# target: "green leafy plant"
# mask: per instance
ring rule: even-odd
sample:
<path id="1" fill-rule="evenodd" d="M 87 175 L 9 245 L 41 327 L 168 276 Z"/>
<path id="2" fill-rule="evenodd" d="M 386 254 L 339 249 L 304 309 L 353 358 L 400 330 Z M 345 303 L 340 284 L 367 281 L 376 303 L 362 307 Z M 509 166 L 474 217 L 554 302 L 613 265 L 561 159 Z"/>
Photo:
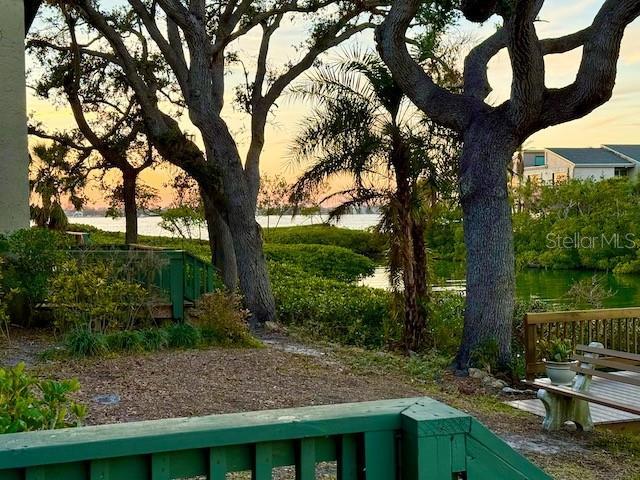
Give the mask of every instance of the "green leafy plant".
<path id="1" fill-rule="evenodd" d="M 78 391 L 80 386 L 77 380 L 64 380 L 60 381 L 39 379 L 27 372 L 23 362 L 14 367 L 8 368 L 0 368 L 0 434 L 39 430 L 56 429 L 80 425 L 87 413 L 86 407 L 70 399 L 69 394 Z"/>
<path id="2" fill-rule="evenodd" d="M 118 278 L 110 264 L 101 262 L 80 264 L 74 259 L 64 264 L 51 282 L 49 299 L 54 307 L 55 324 L 62 332 L 81 328 L 88 331 L 104 333 L 115 329 L 128 330 L 151 319 L 148 306 L 150 293 L 140 284 Z"/>
<path id="3" fill-rule="evenodd" d="M 187 323 L 177 323 L 167 327 L 168 339 L 168 344 L 170 348 L 189 349 L 198 347 L 202 339 L 201 333 L 197 328 Z"/>
<path id="4" fill-rule="evenodd" d="M 382 347 L 395 341 L 385 337 L 385 332 L 394 330 L 387 328 L 386 323 L 390 317 L 390 308 L 391 294 L 384 290 L 362 287 L 310 275 L 296 265 L 270 262 L 270 271 L 279 319 L 286 324 L 299 325 L 313 335 L 348 345 L 367 347 Z"/>
<path id="5" fill-rule="evenodd" d="M 31 321 L 35 307 L 46 300 L 48 291 L 48 285 L 55 272 L 65 260 L 67 256 L 65 249 L 67 242 L 63 235 L 46 229 L 36 228 L 20 230 L 7 237 L 0 239 L 0 256 L 2 256 L 2 275 L 1 282 L 2 290 L 6 292 L 13 292 L 10 309 L 15 323 L 25 324 Z"/>
<path id="6" fill-rule="evenodd" d="M 242 299 L 240 295 L 223 291 L 219 291 L 204 296 L 197 302 L 195 308 L 190 314 L 190 319 L 193 324 L 200 329 L 204 341 L 208 344 L 227 346 L 257 346 L 261 344 L 250 334 L 247 321 L 250 314 L 242 305 Z"/>
<path id="7" fill-rule="evenodd" d="M 556 339 L 550 341 L 546 347 L 546 359 L 549 361 L 562 363 L 571 361 L 571 357 L 573 353 L 573 347 L 570 341 L 566 340 Z"/>
<path id="8" fill-rule="evenodd" d="M 106 341 L 109 351 L 114 352 L 141 352 L 145 350 L 145 339 L 143 333 L 140 331 L 133 331 L 127 330 L 125 331 L 115 332 L 106 336 Z"/>
<path id="9" fill-rule="evenodd" d="M 485 370 L 490 373 L 497 371 L 498 367 L 499 349 L 498 342 L 492 338 L 484 341 L 472 352 L 470 358 L 472 366 Z"/>
<path id="10" fill-rule="evenodd" d="M 267 260 L 274 262 L 296 264 L 304 271 L 311 275 L 350 283 L 373 274 L 375 269 L 375 263 L 369 258 L 343 247 L 328 245 L 300 244 L 266 244 L 264 250 Z"/>
<path id="11" fill-rule="evenodd" d="M 141 331 L 143 347 L 145 351 L 156 351 L 168 347 L 169 343 L 169 335 L 167 330 L 158 328 L 149 328 Z"/>
<path id="12" fill-rule="evenodd" d="M 355 252 L 373 259 L 382 259 L 386 248 L 385 240 L 376 233 L 369 231 L 345 229 L 326 225 L 312 225 L 310 226 L 282 227 L 263 231 L 265 242 L 275 244 L 312 244 L 333 245 L 349 249 Z"/>
<path id="13" fill-rule="evenodd" d="M 104 334 L 81 328 L 70 332 L 65 339 L 65 345 L 68 352 L 74 356 L 102 356 L 109 352 L 109 346 Z"/>

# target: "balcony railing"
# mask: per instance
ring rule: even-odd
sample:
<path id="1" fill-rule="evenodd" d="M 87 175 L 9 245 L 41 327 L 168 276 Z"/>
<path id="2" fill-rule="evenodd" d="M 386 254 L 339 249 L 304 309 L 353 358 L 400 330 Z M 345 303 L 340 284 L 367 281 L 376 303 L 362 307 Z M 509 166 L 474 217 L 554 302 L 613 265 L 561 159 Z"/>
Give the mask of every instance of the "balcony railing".
<path id="1" fill-rule="evenodd" d="M 277 467 L 295 467 L 296 480 L 314 480 L 318 463 L 333 462 L 338 479 L 345 480 L 475 480 L 546 479 L 550 478 L 470 416 L 429 398 L 407 399 L 281 410 L 85 427 L 61 430 L 0 435 L 0 480 L 176 480 L 197 479 L 224 480 L 231 472 L 251 472 L 250 478 L 257 480 L 271 479 Z"/>
<path id="2" fill-rule="evenodd" d="M 640 353 L 640 307 L 551 312 L 543 313 L 529 313 L 524 317 L 526 374 L 528 379 L 532 379 L 538 374 L 544 372 L 545 367 L 542 361 L 543 352 L 541 347 L 552 340 L 559 339 L 569 341 L 573 347 L 580 344 L 587 345 L 592 342 L 600 342 L 607 348 L 632 353 Z"/>
<path id="3" fill-rule="evenodd" d="M 185 301 L 193 303 L 206 293 L 213 291 L 214 285 L 214 268 L 210 263 L 206 262 L 186 251 L 152 247 L 140 245 L 104 245 L 97 248 L 85 248 L 70 250 L 76 258 L 98 258 L 111 259 L 131 266 L 131 270 L 135 276 L 134 280 L 149 288 L 155 288 L 168 298 L 171 308 L 171 315 L 173 319 L 180 320 L 184 319 L 184 309 Z"/>

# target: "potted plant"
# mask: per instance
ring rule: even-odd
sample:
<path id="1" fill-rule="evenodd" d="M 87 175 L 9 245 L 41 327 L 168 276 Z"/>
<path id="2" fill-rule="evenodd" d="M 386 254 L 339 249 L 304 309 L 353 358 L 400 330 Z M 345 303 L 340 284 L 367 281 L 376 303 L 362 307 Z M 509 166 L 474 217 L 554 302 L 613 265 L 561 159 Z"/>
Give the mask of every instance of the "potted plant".
<path id="1" fill-rule="evenodd" d="M 571 343 L 565 340 L 553 340 L 548 345 L 546 358 L 544 360 L 546 368 L 546 372 L 552 384 L 557 385 L 570 385 L 575 377 L 577 372 L 571 370 L 571 366 L 576 362 L 570 359 L 573 353 L 573 349 Z"/>

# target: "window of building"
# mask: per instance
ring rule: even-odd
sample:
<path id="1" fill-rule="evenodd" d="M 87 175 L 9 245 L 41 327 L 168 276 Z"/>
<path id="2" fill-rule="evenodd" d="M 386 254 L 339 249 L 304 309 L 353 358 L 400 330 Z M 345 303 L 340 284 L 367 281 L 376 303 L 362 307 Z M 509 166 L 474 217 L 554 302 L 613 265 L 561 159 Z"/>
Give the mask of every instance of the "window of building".
<path id="1" fill-rule="evenodd" d="M 544 166 L 545 164 L 545 155 L 543 154 L 539 154 L 541 155 L 535 155 L 534 160 L 534 166 Z"/>
<path id="2" fill-rule="evenodd" d="M 614 170 L 614 176 L 619 177 L 623 177 L 628 176 L 628 173 L 629 169 L 625 167 L 615 167 Z"/>

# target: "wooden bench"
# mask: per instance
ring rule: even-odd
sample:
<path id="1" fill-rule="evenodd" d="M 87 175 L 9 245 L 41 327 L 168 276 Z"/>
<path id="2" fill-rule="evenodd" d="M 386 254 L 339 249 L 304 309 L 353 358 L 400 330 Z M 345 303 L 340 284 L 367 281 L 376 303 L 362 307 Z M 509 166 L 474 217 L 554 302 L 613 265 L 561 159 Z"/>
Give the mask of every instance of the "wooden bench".
<path id="1" fill-rule="evenodd" d="M 608 349 L 599 343 L 593 342 L 587 346 L 581 345 L 576 347 L 576 355 L 572 356 L 576 363 L 571 367 L 577 374 L 571 386 L 552 385 L 548 379 L 538 379 L 528 383 L 539 388 L 537 395 L 545 406 L 546 414 L 543 424 L 545 430 L 558 430 L 568 421 L 574 422 L 578 428 L 586 431 L 593 430 L 593 425 L 589 404 L 592 403 L 629 413 L 640 415 L 640 355 Z M 590 392 L 593 377 L 597 377 L 599 382 L 606 383 L 606 389 L 599 388 L 599 393 Z"/>

